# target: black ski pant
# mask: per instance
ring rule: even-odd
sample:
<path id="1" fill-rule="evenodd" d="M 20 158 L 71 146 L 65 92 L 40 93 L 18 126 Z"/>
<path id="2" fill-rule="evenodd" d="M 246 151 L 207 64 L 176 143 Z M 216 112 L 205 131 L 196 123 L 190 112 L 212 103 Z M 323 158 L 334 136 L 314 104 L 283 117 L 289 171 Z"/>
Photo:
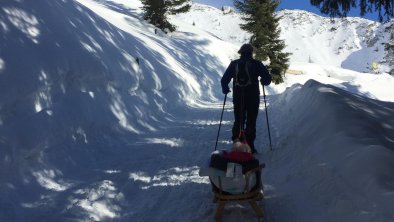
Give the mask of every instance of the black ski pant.
<path id="1" fill-rule="evenodd" d="M 234 87 L 233 92 L 234 117 L 235 121 L 232 130 L 232 140 L 239 139 L 241 140 L 246 139 L 247 143 L 251 148 L 253 152 L 255 152 L 254 141 L 256 137 L 256 122 L 258 114 L 260 101 L 260 95 L 259 90 L 257 84 L 257 89 L 254 87 Z M 244 136 L 240 134 L 243 129 L 245 138 L 239 138 Z"/>

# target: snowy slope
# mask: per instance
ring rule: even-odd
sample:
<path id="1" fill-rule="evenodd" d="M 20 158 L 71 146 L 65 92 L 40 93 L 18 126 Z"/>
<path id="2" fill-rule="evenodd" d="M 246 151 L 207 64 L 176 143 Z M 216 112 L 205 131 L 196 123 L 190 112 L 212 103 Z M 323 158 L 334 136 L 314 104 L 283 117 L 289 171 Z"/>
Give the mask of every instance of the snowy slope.
<path id="1" fill-rule="evenodd" d="M 266 170 L 267 192 L 268 197 L 267 206 L 272 221 L 393 221 L 393 215 L 391 206 L 394 202 L 393 190 L 394 184 L 393 168 L 394 164 L 394 104 L 370 99 L 356 95 L 332 86 L 319 83 L 310 79 L 305 85 L 295 85 L 279 96 L 270 98 L 272 105 L 270 109 L 274 115 L 272 124 L 277 132 L 276 152 L 266 152 L 267 163 L 270 167 Z"/>
<path id="2" fill-rule="evenodd" d="M 220 77 L 246 35 L 236 35 L 237 27 L 225 26 L 227 21 L 236 22 L 237 15 L 216 14 L 213 8 L 195 4 L 187 19 L 181 15 L 172 18 L 180 30 L 170 35 L 154 34 L 154 27 L 141 20 L 140 2 L 136 0 L 59 0 L 19 1 L 5 0 L 0 6 L 0 221 L 211 221 L 215 208 L 208 180 L 198 176 L 199 167 L 205 164 L 215 143 L 223 96 L 219 86 Z M 307 64 L 303 61 L 291 64 L 292 68 L 304 71 L 303 76 L 287 75 L 285 85 L 267 87 L 269 111 L 275 151 L 269 151 L 264 112 L 259 115 L 256 145 L 268 164 L 263 177 L 267 196 L 266 208 L 269 221 L 392 221 L 394 216 L 389 207 L 394 203 L 393 172 L 394 110 L 393 103 L 383 101 L 394 101 L 393 77 L 386 75 L 363 74 L 339 68 L 335 65 Z M 219 144 L 221 150 L 229 147 L 232 117 L 231 98 L 227 101 Z M 229 206 L 225 211 L 224 221 L 251 221 L 256 220 L 248 207 Z M 209 30 L 209 25 L 216 19 L 215 27 L 220 23 L 223 29 Z M 332 84 L 327 86 L 310 79 Z"/>
<path id="3" fill-rule="evenodd" d="M 227 42 L 234 43 L 238 46 L 248 41 L 251 35 L 247 33 L 240 28 L 239 25 L 241 22 L 241 18 L 239 14 L 233 12 L 229 13 L 225 13 L 218 9 L 214 7 L 201 4 L 193 4 L 189 12 L 180 14 L 174 15 L 170 17 L 179 27 L 183 27 L 186 23 L 194 26 L 192 27 L 188 27 L 189 30 L 198 29 L 206 31 L 207 33 L 211 35 Z"/>
<path id="4" fill-rule="evenodd" d="M 111 166 L 128 150 L 127 145 L 144 133 L 160 130 L 174 120 L 174 116 L 168 110 L 187 111 L 187 105 L 194 106 L 199 104 L 199 100 L 209 101 L 214 99 L 213 94 L 220 91 L 213 87 L 215 74 L 224 65 L 201 50 L 211 43 L 209 39 L 198 40 L 193 34 L 185 33 L 171 39 L 153 34 L 155 29 L 139 19 L 139 13 L 135 12 L 125 15 L 113 10 L 111 16 L 121 16 L 124 25 L 128 27 L 127 32 L 115 26 L 87 8 L 74 1 L 55 1 L 43 0 L 38 2 L 26 1 L 2 1 L 1 6 L 1 46 L 0 105 L 1 165 L 0 169 L 2 180 L 1 219 L 23 221 L 32 213 L 34 221 L 41 211 L 34 208 L 46 210 L 51 201 L 52 195 L 47 196 L 47 191 L 56 193 L 74 187 L 76 191 L 81 178 L 96 177 L 90 171 Z M 208 65 L 203 60 L 211 57 L 212 64 Z M 15 204 L 7 202 L 14 199 L 19 200 Z M 17 214 L 20 209 L 24 210 L 24 214 Z M 101 10 L 110 10 L 102 6 Z M 107 7 L 116 6 L 108 3 Z M 195 56 L 189 57 L 192 52 Z"/>
<path id="5" fill-rule="evenodd" d="M 387 29 L 391 23 L 381 23 L 355 17 L 351 17 L 342 19 L 331 19 L 301 10 L 282 10 L 277 13 L 281 18 L 280 23 L 281 33 L 281 37 L 285 42 L 287 46 L 285 50 L 293 54 L 290 56 L 291 62 L 308 62 L 345 68 L 361 72 L 370 72 L 374 62 L 381 64 L 379 68 L 379 72 L 388 72 L 389 68 L 385 61 L 384 57 L 386 54 L 383 43 L 387 43 L 389 36 Z M 233 12 L 227 14 L 216 8 L 199 4 L 194 4 L 191 11 L 187 13 L 174 16 L 179 20 L 192 24 L 195 23 L 196 28 L 202 29 L 223 40 L 236 43 L 240 45 L 248 41 L 250 35 L 238 27 L 242 23 L 240 14 Z"/>
<path id="6" fill-rule="evenodd" d="M 312 13 L 299 10 L 284 10 L 278 13 L 282 17 L 281 22 L 282 38 L 285 39 L 288 46 L 287 50 L 293 53 L 292 59 L 301 62 L 309 62 L 340 67 L 362 72 L 370 72 L 372 67 L 373 61 L 377 63 L 382 62 L 385 55 L 383 43 L 388 42 L 389 34 L 385 31 L 389 23 L 383 24 L 365 19 L 352 17 L 341 19 L 335 19 L 325 18 Z M 388 72 L 387 67 L 380 67 L 380 72 Z M 309 52 L 307 55 L 305 51 Z"/>

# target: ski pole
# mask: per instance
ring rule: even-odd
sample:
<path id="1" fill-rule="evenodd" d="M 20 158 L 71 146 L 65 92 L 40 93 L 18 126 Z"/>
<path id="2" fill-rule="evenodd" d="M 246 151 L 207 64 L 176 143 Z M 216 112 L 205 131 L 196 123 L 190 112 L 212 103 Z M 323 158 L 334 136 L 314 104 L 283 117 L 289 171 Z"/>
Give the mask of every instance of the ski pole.
<path id="1" fill-rule="evenodd" d="M 217 136 L 215 147 L 215 151 L 216 151 L 218 142 L 219 135 L 222 121 L 224 110 L 226 102 L 227 96 L 227 95 L 226 93 L 224 99 L 223 108 L 221 113 L 220 124 L 219 122 L 219 127 L 218 131 Z"/>
<path id="2" fill-rule="evenodd" d="M 269 120 L 268 115 L 268 111 L 266 103 L 266 99 L 265 88 L 263 84 L 263 95 L 265 107 L 266 116 L 266 120 L 268 129 L 269 139 L 270 144 L 270 148 L 271 152 L 273 150 L 272 145 L 270 130 Z"/>

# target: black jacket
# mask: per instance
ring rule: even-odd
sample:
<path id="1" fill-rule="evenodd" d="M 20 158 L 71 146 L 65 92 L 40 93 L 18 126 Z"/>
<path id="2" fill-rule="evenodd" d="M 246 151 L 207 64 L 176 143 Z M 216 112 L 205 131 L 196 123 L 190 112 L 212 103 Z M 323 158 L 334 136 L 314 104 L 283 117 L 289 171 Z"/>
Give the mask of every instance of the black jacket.
<path id="1" fill-rule="evenodd" d="M 269 85 L 271 82 L 272 78 L 267 69 L 260 61 L 256 60 L 251 57 L 245 56 L 241 56 L 241 58 L 236 60 L 232 61 L 226 70 L 221 80 L 222 91 L 224 92 L 228 92 L 229 88 L 228 84 L 230 83 L 231 79 L 235 78 L 235 77 L 237 73 L 237 64 L 245 64 L 245 62 L 249 62 L 249 67 L 248 71 L 250 76 L 250 79 L 251 83 L 249 87 L 257 88 L 257 92 L 259 92 L 258 82 L 259 82 L 258 78 L 260 75 L 260 80 L 261 84 L 265 85 Z M 235 85 L 235 81 L 233 79 L 233 86 Z"/>

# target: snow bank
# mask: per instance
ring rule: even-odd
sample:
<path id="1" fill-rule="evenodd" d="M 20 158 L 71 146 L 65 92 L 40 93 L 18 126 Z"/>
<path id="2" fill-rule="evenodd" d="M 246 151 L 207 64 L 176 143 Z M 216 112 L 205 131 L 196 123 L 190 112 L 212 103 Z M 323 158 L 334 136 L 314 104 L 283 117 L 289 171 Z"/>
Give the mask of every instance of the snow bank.
<path id="1" fill-rule="evenodd" d="M 274 114 L 272 123 L 276 137 L 275 152 L 265 152 L 268 164 L 265 175 L 268 197 L 266 206 L 271 210 L 270 214 L 278 221 L 289 221 L 285 212 L 290 211 L 293 216 L 291 221 L 328 221 L 333 218 L 339 218 L 344 221 L 387 221 L 394 217 L 391 208 L 394 197 L 394 178 L 392 171 L 394 164 L 394 103 L 382 102 L 357 95 L 330 85 L 322 84 L 313 80 L 309 80 L 303 86 L 295 85 L 273 99 L 269 110 Z"/>
<path id="2" fill-rule="evenodd" d="M 295 84 L 305 84 L 308 80 L 313 79 L 319 82 L 333 85 L 341 88 L 347 91 L 373 99 L 390 102 L 394 102 L 392 85 L 394 85 L 394 78 L 388 74 L 380 74 L 364 73 L 332 66 L 322 65 L 311 63 L 302 63 L 298 62 L 296 63 L 291 63 L 289 69 L 299 72 L 299 74 L 293 74 L 287 73 L 284 78 L 284 83 L 277 85 L 271 85 L 266 88 L 268 94 L 279 94 L 284 92 L 289 87 Z"/>
<path id="3" fill-rule="evenodd" d="M 34 216 L 32 220 L 37 220 L 52 207 L 54 197 L 68 191 L 71 186 L 75 189 L 81 178 L 88 180 L 95 175 L 90 171 L 99 169 L 100 172 L 110 169 L 129 148 L 130 143 L 146 133 L 159 131 L 175 120 L 173 112 L 186 112 L 192 106 L 197 106 L 201 100 L 212 101 L 220 90 L 212 85 L 218 84 L 218 75 L 214 76 L 223 65 L 203 47 L 211 42 L 190 33 L 181 33 L 177 36 L 154 35 L 154 28 L 140 19 L 139 11 L 123 12 L 117 3 L 108 1 L 83 1 L 98 12 L 94 12 L 76 1 L 54 1 L 50 0 L 34 1 L 24 0 L 20 1 L 2 1 L 0 9 L 0 140 L 1 153 L 0 170 L 1 180 L 0 221 L 25 221 L 30 215 Z M 97 208 L 109 211 L 95 216 L 94 219 L 111 218 L 116 210 L 108 210 L 99 205 Z M 99 189 L 102 185 L 109 188 L 109 194 L 113 184 L 101 181 L 89 185 L 93 189 Z M 96 211 L 87 205 L 83 204 L 82 208 L 89 212 Z M 109 17 L 108 21 L 96 13 Z M 111 22 L 120 24 L 119 28 Z M 84 190 L 79 193 L 90 193 Z"/>

